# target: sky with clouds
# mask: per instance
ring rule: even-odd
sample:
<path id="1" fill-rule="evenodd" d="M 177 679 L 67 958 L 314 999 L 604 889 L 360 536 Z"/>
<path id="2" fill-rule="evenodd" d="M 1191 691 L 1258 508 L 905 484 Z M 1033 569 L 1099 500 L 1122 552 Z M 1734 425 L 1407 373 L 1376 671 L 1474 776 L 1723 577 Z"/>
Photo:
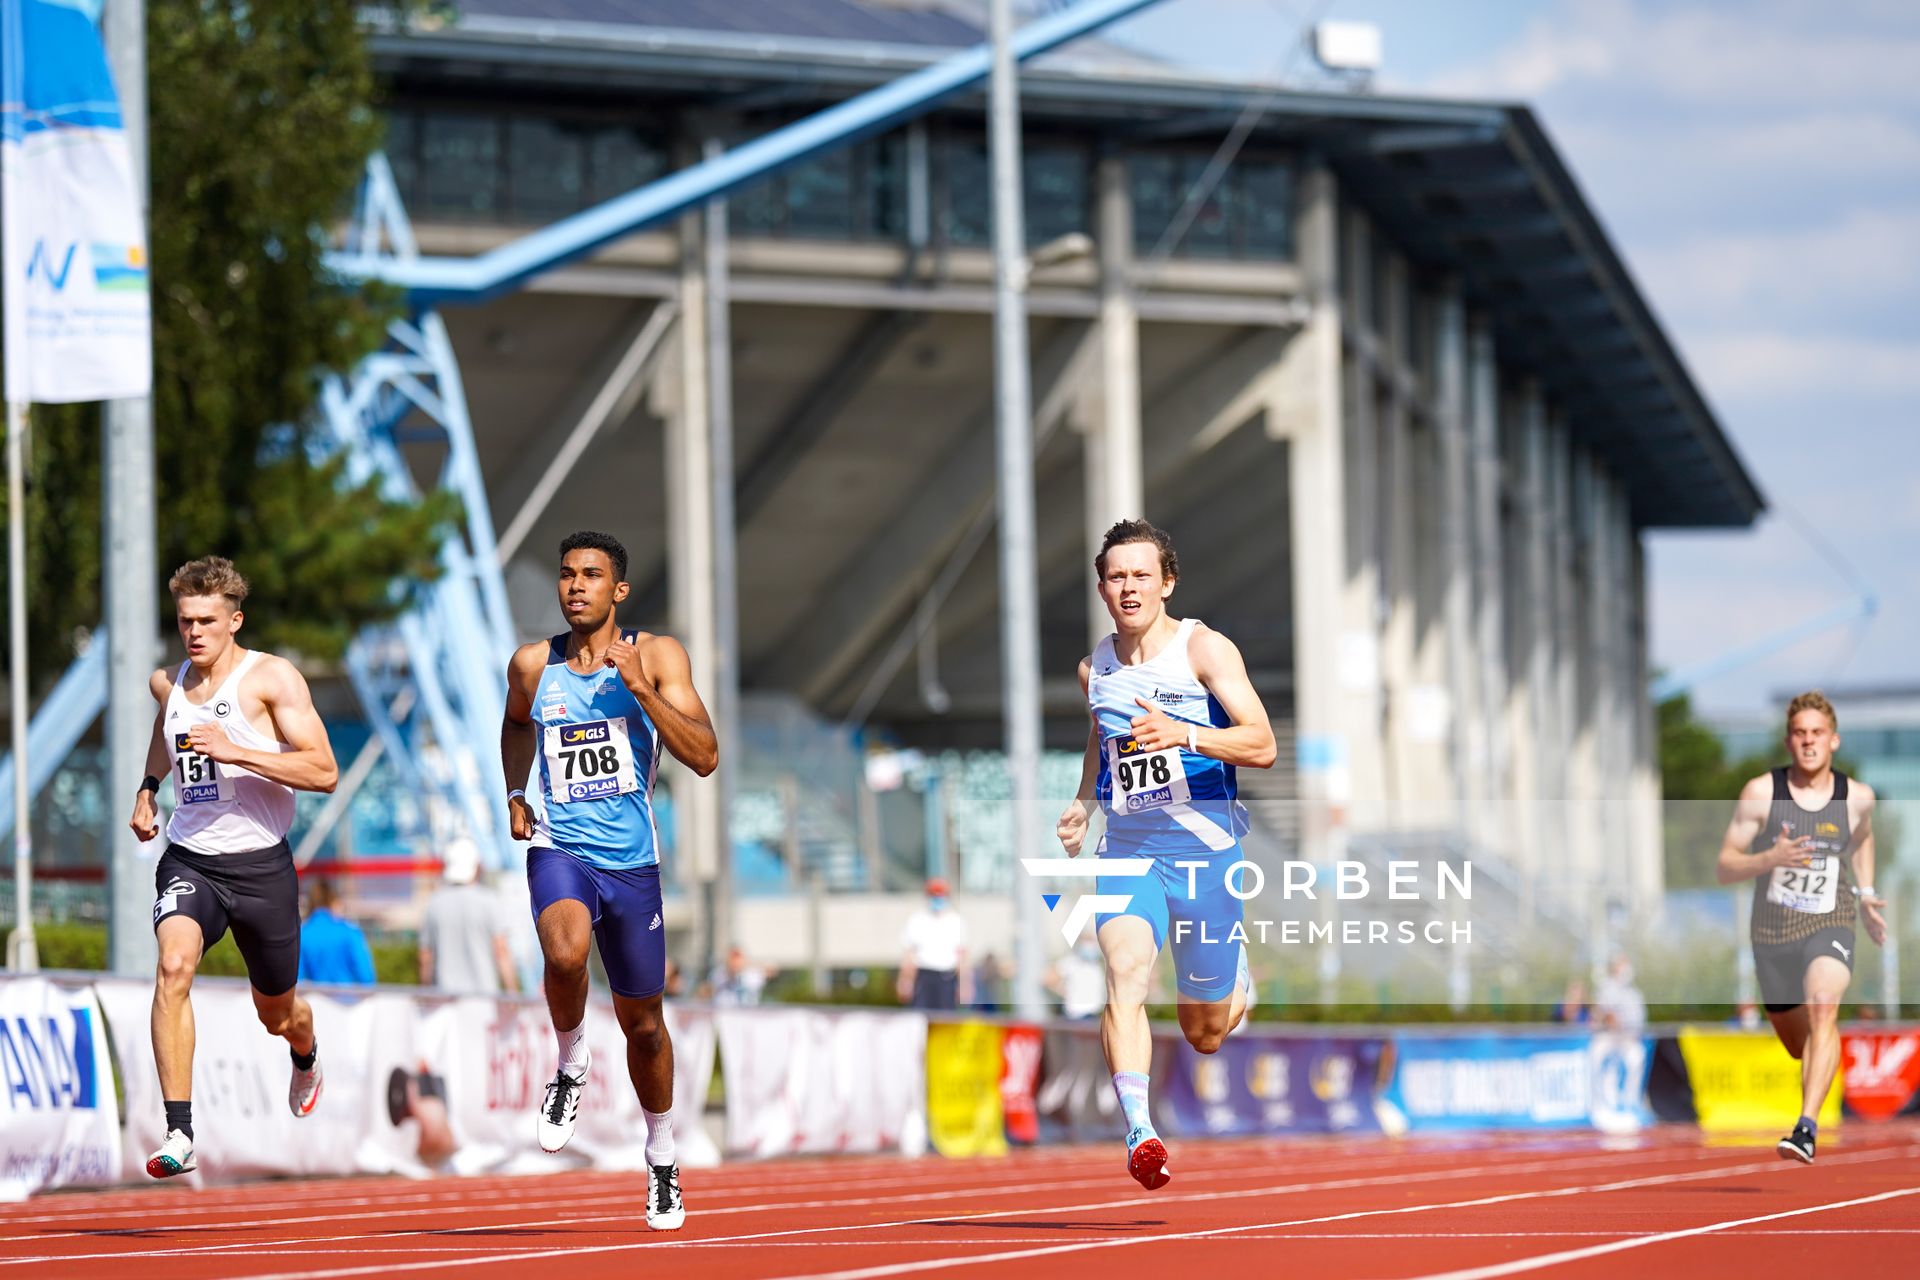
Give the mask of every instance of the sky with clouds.
<path id="1" fill-rule="evenodd" d="M 1716 712 L 1762 712 L 1770 693 L 1793 685 L 1920 684 L 1920 73 L 1920 5 L 1898 0 L 1581 0 L 1170 0 L 1115 30 L 1115 38 L 1175 61 L 1251 78 L 1312 79 L 1298 33 L 1318 17 L 1377 22 L 1385 36 L 1380 89 L 1529 103 L 1557 143 L 1774 509 L 1751 532 L 1651 536 L 1653 651 L 1657 665 L 1685 671 L 1873 594 L 1880 612 L 1868 627 L 1838 626 L 1698 685 L 1695 703 Z"/>

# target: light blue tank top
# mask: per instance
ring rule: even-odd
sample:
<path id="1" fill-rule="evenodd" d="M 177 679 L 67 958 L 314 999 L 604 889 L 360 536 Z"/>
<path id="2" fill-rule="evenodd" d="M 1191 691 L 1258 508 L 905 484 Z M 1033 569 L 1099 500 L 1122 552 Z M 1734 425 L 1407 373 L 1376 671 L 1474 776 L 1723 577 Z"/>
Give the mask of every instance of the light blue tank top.
<path id="1" fill-rule="evenodd" d="M 578 674 L 566 664 L 568 635 L 552 638 L 547 662 L 537 686 L 532 717 L 538 732 L 541 807 L 536 819 L 534 844 L 549 846 L 602 868 L 627 870 L 658 865 L 659 845 L 652 801 L 661 744 L 657 729 L 614 668 L 606 666 L 590 675 Z M 630 642 L 636 632 L 623 632 Z"/>
<path id="2" fill-rule="evenodd" d="M 1131 720 L 1144 712 L 1135 699 L 1150 701 L 1175 720 L 1207 727 L 1230 727 L 1231 718 L 1193 672 L 1187 648 L 1198 622 L 1185 618 L 1172 639 L 1151 660 L 1132 667 L 1119 663 L 1112 634 L 1100 640 L 1091 657 L 1087 695 L 1101 740 L 1097 798 L 1108 819 L 1100 853 L 1108 855 L 1200 855 L 1233 851 L 1246 828 L 1245 809 L 1238 804 L 1235 768 L 1181 747 L 1148 753 L 1133 742 Z"/>

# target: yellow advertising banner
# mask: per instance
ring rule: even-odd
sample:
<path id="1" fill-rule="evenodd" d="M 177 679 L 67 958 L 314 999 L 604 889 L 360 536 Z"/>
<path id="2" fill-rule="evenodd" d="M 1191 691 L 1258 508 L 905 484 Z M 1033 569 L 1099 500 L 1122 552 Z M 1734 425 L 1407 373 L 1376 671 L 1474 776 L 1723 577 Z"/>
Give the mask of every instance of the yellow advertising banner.
<path id="1" fill-rule="evenodd" d="M 1707 1133 L 1786 1132 L 1800 1113 L 1802 1094 L 1800 1062 L 1792 1058 L 1771 1033 L 1684 1027 L 1678 1037 L 1701 1129 Z M 1838 1124 L 1841 1114 L 1841 1080 L 1839 1071 L 1816 1119 L 1823 1127 Z"/>
<path id="2" fill-rule="evenodd" d="M 999 1156 L 1007 1152 L 1001 1084 L 1003 1069 L 1003 1029 L 996 1024 L 935 1022 L 928 1027 L 926 1050 L 929 1137 L 935 1150 L 947 1157 Z"/>

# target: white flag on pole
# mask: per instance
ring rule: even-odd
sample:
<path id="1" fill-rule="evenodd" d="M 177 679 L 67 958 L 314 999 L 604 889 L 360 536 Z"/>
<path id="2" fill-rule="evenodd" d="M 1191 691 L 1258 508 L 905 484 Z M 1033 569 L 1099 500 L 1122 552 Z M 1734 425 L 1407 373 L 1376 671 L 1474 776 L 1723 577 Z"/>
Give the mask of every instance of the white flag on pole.
<path id="1" fill-rule="evenodd" d="M 151 392 L 151 343 L 147 247 L 118 100 L 95 22 L 100 0 L 0 0 L 0 222 L 4 222 L 5 396 L 15 402 L 66 402 L 138 397 Z"/>

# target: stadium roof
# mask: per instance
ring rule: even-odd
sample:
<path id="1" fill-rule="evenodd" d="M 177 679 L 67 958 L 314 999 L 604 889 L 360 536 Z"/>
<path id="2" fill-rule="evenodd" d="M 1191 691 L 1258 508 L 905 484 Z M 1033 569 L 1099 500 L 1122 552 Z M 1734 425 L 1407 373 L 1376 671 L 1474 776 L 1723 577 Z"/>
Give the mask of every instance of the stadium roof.
<path id="1" fill-rule="evenodd" d="M 1135 140 L 1216 143 L 1251 105 L 1261 112 L 1253 140 L 1322 156 L 1420 269 L 1459 280 L 1467 301 L 1490 317 L 1504 370 L 1537 378 L 1579 441 L 1597 452 L 1628 489 L 1635 524 L 1646 527 L 1738 527 L 1751 523 L 1765 501 L 1565 164 L 1531 111 L 1519 105 L 1333 92 L 1286 91 L 1179 71 L 1097 40 L 1086 40 L 1023 72 L 1023 107 L 1030 118 Z M 834 101 L 984 38 L 983 3 L 961 0 L 466 0 L 450 25 L 375 40 L 382 67 L 392 74 L 548 92 L 634 91 L 765 107 L 769 91 L 795 111 Z"/>

